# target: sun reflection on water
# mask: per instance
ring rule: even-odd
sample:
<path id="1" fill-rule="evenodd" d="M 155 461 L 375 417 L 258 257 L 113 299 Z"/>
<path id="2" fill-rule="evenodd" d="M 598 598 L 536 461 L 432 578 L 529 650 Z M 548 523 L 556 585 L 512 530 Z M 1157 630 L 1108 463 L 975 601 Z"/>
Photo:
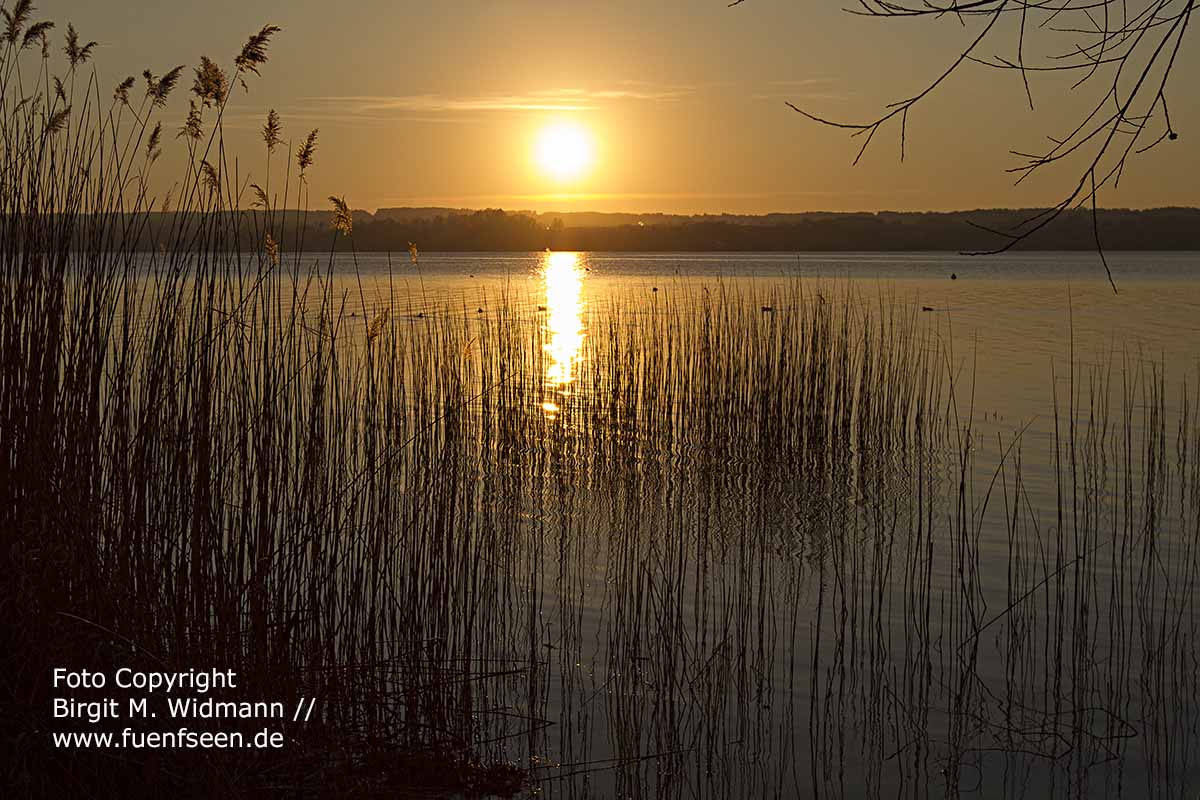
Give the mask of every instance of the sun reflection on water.
<path id="1" fill-rule="evenodd" d="M 570 386 L 575 379 L 575 368 L 580 357 L 585 334 L 583 328 L 582 271 L 578 254 L 566 252 L 547 253 L 543 267 L 546 296 L 546 311 L 545 328 L 547 340 L 543 347 L 548 357 L 545 380 L 548 388 L 564 396 L 570 395 Z M 551 417 L 559 412 L 561 403 L 548 400 L 543 405 L 543 410 Z"/>

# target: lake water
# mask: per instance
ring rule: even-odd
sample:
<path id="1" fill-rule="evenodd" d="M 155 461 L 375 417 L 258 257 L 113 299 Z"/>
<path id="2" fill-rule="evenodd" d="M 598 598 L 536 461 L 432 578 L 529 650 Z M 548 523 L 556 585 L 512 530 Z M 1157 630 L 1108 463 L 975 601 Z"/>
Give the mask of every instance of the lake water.
<path id="1" fill-rule="evenodd" d="M 935 254 L 531 254 L 421 254 L 419 264 L 374 253 L 338 259 L 334 282 L 348 336 L 364 341 L 374 320 L 389 327 L 392 346 L 419 349 L 456 331 L 467 363 L 504 357 L 476 351 L 500 330 L 519 330 L 518 387 L 489 385 L 484 368 L 471 398 L 482 453 L 463 536 L 485 540 L 507 514 L 521 522 L 493 590 L 513 607 L 473 636 L 497 659 L 527 658 L 528 671 L 496 683 L 477 716 L 496 754 L 532 767 L 541 794 L 566 797 L 1189 796 L 1200 788 L 1200 697 L 1197 693 L 1197 447 L 1194 407 L 1200 346 L 1200 258 L 1190 253 L 1109 253 L 1116 293 L 1095 253 L 1036 253 L 981 257 Z M 528 408 L 508 440 L 491 391 Z"/>
<path id="2" fill-rule="evenodd" d="M 851 292 L 867 306 L 898 306 L 928 317 L 924 321 L 944 348 L 942 372 L 955 383 L 960 423 L 973 422 L 980 446 L 994 455 L 995 437 L 1022 434 L 1022 440 L 1045 448 L 1053 431 L 1056 395 L 1061 414 L 1070 392 L 1073 362 L 1080 378 L 1102 368 L 1112 385 L 1151 373 L 1165 380 L 1165 409 L 1176 411 L 1185 386 L 1195 390 L 1200 358 L 1200 258 L 1191 253 L 1117 253 L 1107 254 L 1116 292 L 1097 253 L 1026 253 L 981 257 L 942 253 L 780 254 L 571 254 L 554 270 L 549 254 L 422 254 L 417 267 L 400 258 L 372 253 L 338 261 L 346 313 L 356 313 L 364 301 L 371 309 L 387 306 L 409 315 L 435 316 L 447 309 L 485 319 L 497 304 L 530 312 L 532 323 L 553 335 L 552 327 L 571 327 L 561 360 L 581 361 L 588 323 L 604 319 L 611 306 L 638 296 L 653 303 L 645 312 L 698 314 L 703 291 L 720 288 L 744 296 L 749 305 L 770 305 L 774 314 L 788 313 L 787 301 L 776 296 L 797 285 L 819 291 Z M 1035 480 L 1047 480 L 1036 462 L 1027 471 Z M 548 308 L 547 317 L 538 317 L 538 307 Z M 572 392 L 588 391 L 574 382 Z"/>
<path id="3" fill-rule="evenodd" d="M 753 285 L 761 293 L 797 278 L 829 284 L 848 284 L 868 298 L 884 294 L 932 311 L 942 336 L 955 344 L 955 373 L 974 376 L 979 416 L 995 413 L 1021 424 L 1047 412 L 1054 364 L 1069 361 L 1073 341 L 1076 361 L 1098 363 L 1120 355 L 1162 362 L 1178 382 L 1200 365 L 1200 257 L 1192 253 L 1116 253 L 1106 254 L 1116 287 L 1115 293 L 1097 253 L 1024 253 L 982 257 L 942 253 L 782 254 L 578 254 L 580 309 L 602 308 L 614 292 L 639 291 L 665 297 L 674 292 L 694 293 L 696 287 L 721 282 Z M 479 302 L 504 290 L 524 304 L 545 303 L 545 254 L 429 254 L 421 254 L 418 268 L 405 257 L 365 254 L 358 256 L 357 271 L 371 283 L 390 273 L 397 293 L 406 293 L 414 310 L 420 305 L 422 287 L 429 306 L 448 302 L 477 309 Z M 344 276 L 356 267 L 343 257 L 336 268 Z M 347 308 L 353 308 L 358 299 L 351 289 Z"/>
<path id="4" fill-rule="evenodd" d="M 270 292 L 220 289 L 191 302 L 205 336 L 175 346 L 221 367 L 167 386 L 168 407 L 188 408 L 201 386 L 203 463 L 221 465 L 210 480 L 221 531 L 218 557 L 193 568 L 245 563 L 240 528 L 248 519 L 276 550 L 253 609 L 221 612 L 239 638 L 249 616 L 262 632 L 296 626 L 295 597 L 313 626 L 278 643 L 280 659 L 320 674 L 350 662 L 371 701 L 352 712 L 395 740 L 446 743 L 529 768 L 539 794 L 566 797 L 1190 797 L 1200 790 L 1200 430 L 1199 424 L 1200 258 L 1193 254 L 1109 253 L 1116 293 L 1095 253 L 1035 253 L 982 258 L 940 254 L 546 254 L 421 254 L 419 263 L 378 253 L 288 264 L 263 284 Z M 197 428 L 182 416 L 180 436 L 166 430 L 161 485 L 190 498 L 193 479 L 174 470 L 176 446 L 193 446 Z M 182 552 L 169 525 L 157 533 L 166 552 Z"/>

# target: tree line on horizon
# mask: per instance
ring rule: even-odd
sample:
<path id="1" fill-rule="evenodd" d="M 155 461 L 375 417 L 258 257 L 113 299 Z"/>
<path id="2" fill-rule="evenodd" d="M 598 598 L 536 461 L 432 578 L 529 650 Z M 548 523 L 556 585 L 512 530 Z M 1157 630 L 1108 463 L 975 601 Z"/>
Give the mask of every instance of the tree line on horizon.
<path id="1" fill-rule="evenodd" d="M 361 211 L 353 212 L 353 236 L 337 235 L 334 212 L 283 212 L 283 250 L 302 240 L 307 247 L 332 246 L 340 251 L 405 253 L 412 242 L 423 251 L 537 251 L 542 249 L 628 252 L 777 251 L 991 251 L 1007 243 L 1001 233 L 1032 214 L 1029 209 L 1001 209 L 953 212 L 882 212 L 848 213 L 821 212 L 757 217 L 705 216 L 672 218 L 671 223 L 572 226 L 553 216 L 491 209 L 404 219 Z M 1149 210 L 1100 210 L 1097 217 L 1101 244 L 1105 250 L 1200 250 L 1200 208 L 1166 208 Z M 1065 213 L 1018 244 L 1021 250 L 1091 250 L 1097 247 L 1091 209 L 1080 209 Z M 151 212 L 140 225 L 128 225 L 136 250 L 156 250 L 172 224 L 171 216 Z M 248 212 L 238 240 L 248 252 L 261 246 L 259 212 Z"/>

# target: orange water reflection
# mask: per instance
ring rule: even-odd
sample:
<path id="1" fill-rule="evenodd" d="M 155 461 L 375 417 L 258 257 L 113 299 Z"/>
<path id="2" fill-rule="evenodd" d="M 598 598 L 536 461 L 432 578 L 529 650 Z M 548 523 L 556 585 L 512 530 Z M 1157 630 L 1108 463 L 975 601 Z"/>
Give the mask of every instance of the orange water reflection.
<path id="1" fill-rule="evenodd" d="M 546 314 L 544 326 L 547 341 L 543 346 L 547 356 L 545 382 L 549 390 L 562 396 L 558 399 L 548 398 L 543 404 L 543 410 L 550 416 L 557 415 L 563 403 L 562 399 L 570 394 L 570 388 L 576 377 L 575 371 L 581 356 L 584 339 L 582 287 L 583 281 L 583 268 L 578 254 L 566 252 L 547 253 L 543 265 L 543 276 L 546 300 Z"/>

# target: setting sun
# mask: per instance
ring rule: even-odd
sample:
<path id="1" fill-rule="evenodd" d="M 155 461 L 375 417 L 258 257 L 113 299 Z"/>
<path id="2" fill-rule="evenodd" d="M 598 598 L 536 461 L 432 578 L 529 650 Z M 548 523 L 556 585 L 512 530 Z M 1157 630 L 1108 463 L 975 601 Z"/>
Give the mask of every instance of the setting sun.
<path id="1" fill-rule="evenodd" d="M 586 129 L 573 122 L 558 122 L 543 128 L 538 135 L 535 146 L 534 155 L 537 165 L 545 175 L 559 181 L 568 181 L 582 176 L 591 166 L 594 158 L 594 148 L 592 138 Z"/>

